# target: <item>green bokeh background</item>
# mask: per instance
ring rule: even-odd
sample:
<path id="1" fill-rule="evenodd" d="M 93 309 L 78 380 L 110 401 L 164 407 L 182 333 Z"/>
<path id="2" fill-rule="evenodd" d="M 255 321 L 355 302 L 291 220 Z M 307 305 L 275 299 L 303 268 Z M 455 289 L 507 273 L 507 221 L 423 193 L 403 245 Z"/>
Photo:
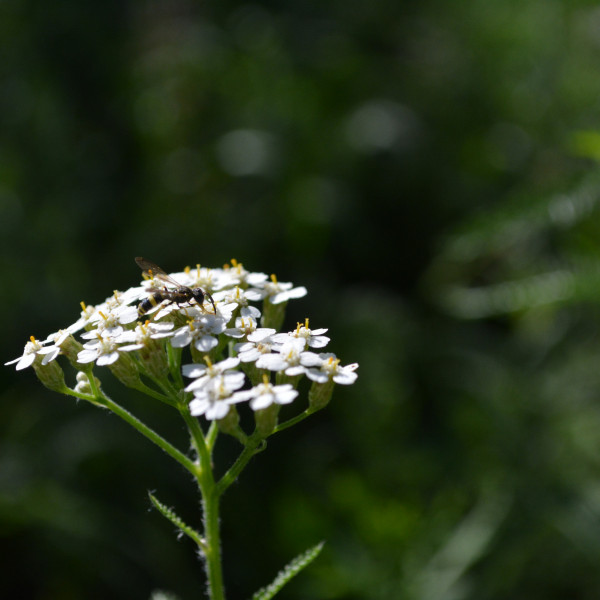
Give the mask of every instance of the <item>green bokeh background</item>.
<path id="1" fill-rule="evenodd" d="M 93 304 L 140 279 L 132 257 L 143 254 L 172 272 L 192 263 L 218 267 L 234 256 L 248 267 L 309 288 L 309 295 L 288 305 L 288 326 L 308 316 L 312 327 L 329 327 L 331 348 L 344 362 L 360 362 L 358 383 L 337 389 L 331 407 L 272 440 L 224 498 L 222 521 L 225 574 L 230 599 L 247 598 L 294 556 L 322 539 L 328 543 L 317 561 L 285 589 L 281 598 L 371 600 L 598 598 L 600 594 L 600 241 L 599 207 L 600 12 L 595 1 L 515 0 L 324 2 L 86 2 L 0 2 L 0 239 L 3 363 L 19 355 L 30 334 L 40 338 L 78 319 L 80 300 Z M 193 525 L 199 516 L 194 487 L 182 470 L 116 418 L 47 391 L 29 371 L 15 373 L 11 366 L 2 370 L 0 417 L 0 597 L 43 600 L 149 598 L 154 589 L 169 590 L 183 599 L 203 596 L 203 569 L 190 544 L 149 506 L 148 489 Z M 105 385 L 115 398 L 186 448 L 182 425 L 158 407 L 112 383 L 107 373 Z M 218 460 L 227 465 L 235 449 L 226 443 Z"/>

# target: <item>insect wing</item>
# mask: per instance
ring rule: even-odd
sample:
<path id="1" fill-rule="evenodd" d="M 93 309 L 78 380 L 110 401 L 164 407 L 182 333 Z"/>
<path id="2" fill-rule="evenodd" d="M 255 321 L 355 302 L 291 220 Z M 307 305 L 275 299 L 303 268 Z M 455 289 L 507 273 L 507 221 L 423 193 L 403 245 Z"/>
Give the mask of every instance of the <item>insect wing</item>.
<path id="1" fill-rule="evenodd" d="M 143 271 L 144 276 L 151 278 L 161 279 L 162 281 L 178 288 L 183 286 L 181 284 L 169 276 L 166 272 L 153 262 L 141 257 L 136 257 L 135 260 L 138 265 Z"/>

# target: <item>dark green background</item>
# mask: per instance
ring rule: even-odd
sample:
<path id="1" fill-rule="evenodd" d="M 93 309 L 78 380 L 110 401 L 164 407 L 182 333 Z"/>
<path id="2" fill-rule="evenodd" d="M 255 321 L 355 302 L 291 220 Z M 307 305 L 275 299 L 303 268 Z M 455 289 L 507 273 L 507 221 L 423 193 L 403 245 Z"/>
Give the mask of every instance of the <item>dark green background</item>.
<path id="1" fill-rule="evenodd" d="M 293 556 L 321 540 L 328 542 L 320 558 L 281 594 L 287 599 L 596 599 L 600 594 L 600 327 L 599 207 L 600 12 L 595 2 L 540 0 L 258 2 L 43 2 L 7 0 L 0 4 L 0 296 L 4 362 L 18 356 L 30 334 L 41 338 L 78 318 L 80 300 L 93 304 L 140 279 L 133 256 L 145 255 L 172 272 L 192 263 L 218 267 L 234 256 L 248 267 L 309 288 L 309 296 L 289 304 L 288 326 L 308 316 L 312 327 L 329 327 L 331 346 L 344 363 L 360 362 L 358 383 L 337 389 L 331 407 L 271 441 L 224 498 L 222 522 L 226 581 L 230 599 L 247 598 Z M 155 588 L 170 590 L 183 599 L 201 597 L 205 578 L 190 541 L 177 539 L 173 527 L 149 507 L 148 489 L 195 525 L 199 508 L 192 483 L 182 470 L 116 418 L 47 391 L 29 371 L 18 373 L 3 369 L 0 412 L 0 596 L 31 599 L 148 598 Z M 160 408 L 112 384 L 107 373 L 105 387 L 118 400 L 186 447 L 182 425 Z M 225 467 L 234 448 L 226 443 L 218 458 Z"/>

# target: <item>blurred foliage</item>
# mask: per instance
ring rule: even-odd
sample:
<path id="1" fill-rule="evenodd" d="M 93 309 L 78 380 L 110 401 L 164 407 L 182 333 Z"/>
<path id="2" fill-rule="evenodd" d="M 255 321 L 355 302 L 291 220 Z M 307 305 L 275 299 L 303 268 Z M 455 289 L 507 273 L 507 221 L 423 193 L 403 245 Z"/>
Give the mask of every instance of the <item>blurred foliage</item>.
<path id="1" fill-rule="evenodd" d="M 309 315 L 313 327 L 330 327 L 333 349 L 344 363 L 360 361 L 358 384 L 337 391 L 330 408 L 269 443 L 223 500 L 225 574 L 230 598 L 248 597 L 298 553 L 326 539 L 322 555 L 280 597 L 358 600 L 597 598 L 600 594 L 600 315 L 599 124 L 600 12 L 596 3 L 582 0 L 515 0 L 324 2 L 197 3 L 183 0 L 136 2 L 43 2 L 7 0 L 0 3 L 0 236 L 3 283 L 0 287 L 5 361 L 16 357 L 31 333 L 41 338 L 77 319 L 80 299 L 93 304 L 139 280 L 133 256 L 145 255 L 171 271 L 196 262 L 215 267 L 234 257 L 255 269 L 307 286 L 310 295 L 288 307 L 289 326 Z M 153 490 L 189 524 L 197 523 L 197 499 L 183 473 L 115 418 L 49 393 L 28 373 L 3 369 L 0 408 L 0 595 L 30 599 L 147 598 L 158 588 L 185 598 L 198 597 L 204 587 L 202 568 L 188 540 L 180 540 L 150 505 L 146 490 Z M 108 384 L 108 392 L 185 446 L 182 428 L 161 410 Z M 233 454 L 226 443 L 218 459 L 226 464 Z"/>

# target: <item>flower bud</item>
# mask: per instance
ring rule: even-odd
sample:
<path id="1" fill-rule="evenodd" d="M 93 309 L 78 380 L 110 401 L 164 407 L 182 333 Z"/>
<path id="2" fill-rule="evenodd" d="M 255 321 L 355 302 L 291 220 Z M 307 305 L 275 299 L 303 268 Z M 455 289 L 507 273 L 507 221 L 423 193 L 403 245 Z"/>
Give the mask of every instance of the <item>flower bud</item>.
<path id="1" fill-rule="evenodd" d="M 77 383 L 75 386 L 74 390 L 79 393 L 89 395 L 93 395 L 92 385 L 90 385 L 89 374 L 84 371 L 78 371 L 76 377 Z M 96 377 L 92 375 L 97 389 L 100 389 L 101 384 L 100 380 Z"/>
<path id="2" fill-rule="evenodd" d="M 57 362 L 53 360 L 44 365 L 37 357 L 33 364 L 34 370 L 38 378 L 44 386 L 51 390 L 58 392 L 63 392 L 66 388 L 64 377 L 64 372 Z"/>
<path id="3" fill-rule="evenodd" d="M 69 361 L 74 367 L 78 369 L 82 368 L 82 366 L 77 360 L 77 356 L 83 349 L 83 345 L 78 341 L 70 334 L 59 344 L 62 353 L 66 356 Z"/>
<path id="4" fill-rule="evenodd" d="M 127 387 L 138 388 L 141 383 L 137 366 L 131 356 L 127 353 L 121 352 L 117 361 L 109 365 L 110 370 L 117 379 Z"/>
<path id="5" fill-rule="evenodd" d="M 331 398 L 335 384 L 333 380 L 329 380 L 324 383 L 313 382 L 308 394 L 309 404 L 310 408 L 314 411 L 324 408 L 329 402 Z"/>
<path id="6" fill-rule="evenodd" d="M 230 406 L 228 413 L 221 419 L 217 421 L 218 426 L 220 431 L 227 434 L 231 435 L 237 438 L 239 437 L 239 415 L 237 410 L 235 406 Z"/>
<path id="7" fill-rule="evenodd" d="M 161 344 L 156 340 L 148 340 L 144 346 L 138 350 L 138 354 L 143 362 L 147 370 L 150 374 L 158 379 L 163 379 L 167 377 L 169 370 L 168 360 L 166 352 L 162 344 Z"/>
<path id="8" fill-rule="evenodd" d="M 273 431 L 277 425 L 278 421 L 278 414 L 281 407 L 277 404 L 272 404 L 266 408 L 254 411 L 256 428 L 262 437 L 268 437 Z"/>

